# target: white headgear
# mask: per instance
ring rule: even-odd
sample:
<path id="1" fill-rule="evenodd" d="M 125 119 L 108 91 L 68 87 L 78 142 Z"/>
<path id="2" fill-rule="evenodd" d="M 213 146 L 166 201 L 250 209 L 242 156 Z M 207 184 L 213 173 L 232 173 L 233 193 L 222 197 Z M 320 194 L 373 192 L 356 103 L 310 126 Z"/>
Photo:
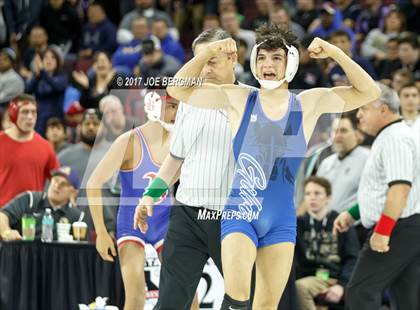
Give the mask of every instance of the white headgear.
<path id="1" fill-rule="evenodd" d="M 284 78 L 279 81 L 265 80 L 257 78 L 257 71 L 256 67 L 257 59 L 257 51 L 260 46 L 268 40 L 266 40 L 256 45 L 255 44 L 252 50 L 250 58 L 250 63 L 251 71 L 257 81 L 260 83 L 261 87 L 271 90 L 280 87 L 286 80 L 289 84 L 292 81 L 298 69 L 299 61 L 299 53 L 297 48 L 292 45 L 288 45 L 283 39 L 283 43 L 288 50 L 287 55 L 287 60 L 286 65 L 285 74 Z"/>
<path id="2" fill-rule="evenodd" d="M 153 91 L 146 93 L 144 100 L 145 104 L 144 108 L 148 119 L 151 121 L 155 122 L 159 122 L 163 128 L 169 132 L 173 132 L 174 125 L 169 123 L 167 123 L 161 120 L 162 102 L 162 98 L 157 92 Z"/>

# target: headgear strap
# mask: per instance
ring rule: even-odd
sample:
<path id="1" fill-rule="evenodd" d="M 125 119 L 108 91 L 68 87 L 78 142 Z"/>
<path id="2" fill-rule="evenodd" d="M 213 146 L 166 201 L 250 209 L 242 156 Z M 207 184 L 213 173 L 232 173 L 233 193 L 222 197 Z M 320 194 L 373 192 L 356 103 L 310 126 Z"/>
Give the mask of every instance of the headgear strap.
<path id="1" fill-rule="evenodd" d="M 173 124 L 167 123 L 161 120 L 162 103 L 162 99 L 163 100 L 167 101 L 173 97 L 168 96 L 170 95 L 160 96 L 157 92 L 153 91 L 147 93 L 144 99 L 145 104 L 144 108 L 147 116 L 149 120 L 155 122 L 159 122 L 166 131 L 172 132 L 174 127 L 174 125 Z"/>
<path id="2" fill-rule="evenodd" d="M 283 44 L 287 49 L 287 60 L 286 65 L 285 74 L 284 78 L 279 81 L 265 80 L 257 78 L 257 68 L 256 70 L 257 56 L 258 48 L 263 44 L 269 40 L 265 40 L 260 43 L 255 45 L 252 50 L 250 58 L 250 63 L 251 71 L 257 81 L 260 83 L 261 87 L 271 90 L 280 87 L 286 80 L 289 84 L 293 79 L 297 72 L 299 63 L 299 53 L 296 47 L 289 45 L 283 40 Z"/>
<path id="3" fill-rule="evenodd" d="M 10 121 L 16 125 L 17 125 L 17 121 L 20 108 L 24 106 L 25 105 L 31 104 L 35 104 L 36 106 L 36 102 L 28 100 L 19 100 L 18 101 L 19 97 L 14 97 L 9 103 L 8 109 L 8 113 Z"/>

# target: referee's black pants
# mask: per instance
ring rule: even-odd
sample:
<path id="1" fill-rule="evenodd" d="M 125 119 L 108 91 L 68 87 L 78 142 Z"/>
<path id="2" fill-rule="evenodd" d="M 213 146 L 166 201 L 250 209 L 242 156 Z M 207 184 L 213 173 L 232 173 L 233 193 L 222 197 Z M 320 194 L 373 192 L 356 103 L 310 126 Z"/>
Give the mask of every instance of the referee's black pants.
<path id="1" fill-rule="evenodd" d="M 159 287 L 159 298 L 155 309 L 162 310 L 189 310 L 202 274 L 203 269 L 209 257 L 211 257 L 219 270 L 222 274 L 221 255 L 220 226 L 220 220 L 198 220 L 198 213 L 201 208 L 190 207 L 183 205 L 172 206 L 168 230 L 164 242 L 162 254 L 162 262 Z"/>
<path id="2" fill-rule="evenodd" d="M 380 308 L 383 290 L 390 287 L 391 293 L 391 304 L 398 310 L 418 310 L 419 297 L 420 291 L 420 270 L 419 266 L 420 258 L 420 213 L 406 218 L 398 220 L 391 236 L 390 243 L 390 251 L 386 253 L 382 253 L 376 252 L 371 249 L 369 244 L 370 234 L 360 253 L 351 278 L 347 286 L 346 299 L 346 309 L 353 310 L 376 310 Z"/>

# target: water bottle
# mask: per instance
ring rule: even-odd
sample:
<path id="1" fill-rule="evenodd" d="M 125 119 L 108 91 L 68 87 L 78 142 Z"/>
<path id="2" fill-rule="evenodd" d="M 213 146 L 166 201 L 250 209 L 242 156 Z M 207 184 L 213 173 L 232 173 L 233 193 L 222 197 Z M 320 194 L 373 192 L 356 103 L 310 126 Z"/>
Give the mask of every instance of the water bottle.
<path id="1" fill-rule="evenodd" d="M 49 242 L 53 241 L 53 234 L 54 220 L 51 213 L 51 209 L 47 208 L 42 219 L 42 230 L 41 241 L 45 242 Z"/>

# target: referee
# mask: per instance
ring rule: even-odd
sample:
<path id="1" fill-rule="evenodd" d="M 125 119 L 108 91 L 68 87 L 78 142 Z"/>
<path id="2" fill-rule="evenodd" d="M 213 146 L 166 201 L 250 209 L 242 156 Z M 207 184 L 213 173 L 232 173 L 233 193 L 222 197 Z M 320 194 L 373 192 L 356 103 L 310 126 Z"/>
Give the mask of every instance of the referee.
<path id="1" fill-rule="evenodd" d="M 176 310 L 189 309 L 207 260 L 210 256 L 222 274 L 221 260 L 220 219 L 214 220 L 218 210 L 223 209 L 229 190 L 234 168 L 234 162 L 231 141 L 231 132 L 226 111 L 195 108 L 181 103 L 178 110 L 169 154 L 162 165 L 157 176 L 149 187 L 136 210 L 136 223 L 141 216 L 145 220 L 144 208 L 153 204 L 152 197 L 160 196 L 176 180 L 175 176 L 180 169 L 180 183 L 176 196 L 179 205 L 172 207 L 169 226 L 164 242 L 162 254 L 162 263 L 159 288 L 159 299 L 155 309 L 172 309 Z M 237 58 L 225 55 L 211 60 L 202 70 L 201 77 L 207 82 L 218 84 L 233 84 L 235 80 L 233 69 Z M 192 48 L 195 53 L 206 47 L 208 43 L 231 37 L 228 33 L 220 29 L 210 29 L 200 34 L 193 43 Z M 205 209 L 210 219 L 198 219 L 199 211 L 201 215 Z M 158 194 L 150 193 L 153 188 L 161 188 Z"/>
<path id="2" fill-rule="evenodd" d="M 374 310 L 380 308 L 383 290 L 390 287 L 397 309 L 410 310 L 417 310 L 418 294 L 420 278 L 418 264 L 420 260 L 420 158 L 419 141 L 415 141 L 414 134 L 410 129 L 401 119 L 398 113 L 399 107 L 398 95 L 393 90 L 381 84 L 382 95 L 378 100 L 359 109 L 357 116 L 362 130 L 376 137 L 362 174 L 358 192 L 358 200 L 359 204 L 341 213 L 334 223 L 335 231 L 344 231 L 359 218 L 366 228 L 373 228 L 361 251 L 347 289 L 346 302 L 349 310 Z"/>

